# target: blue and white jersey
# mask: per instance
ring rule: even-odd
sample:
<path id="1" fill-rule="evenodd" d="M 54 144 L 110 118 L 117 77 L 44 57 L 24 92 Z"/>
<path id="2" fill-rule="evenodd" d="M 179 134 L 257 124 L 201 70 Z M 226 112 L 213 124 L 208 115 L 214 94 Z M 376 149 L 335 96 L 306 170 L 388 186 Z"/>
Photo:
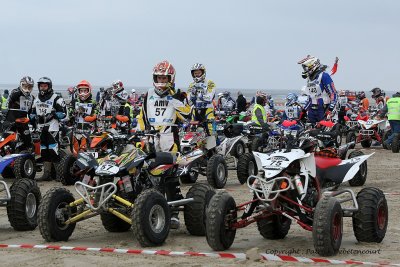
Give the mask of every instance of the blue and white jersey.
<path id="1" fill-rule="evenodd" d="M 332 79 L 328 73 L 322 72 L 313 80 L 307 79 L 307 84 L 305 92 L 310 97 L 308 101 L 305 106 L 305 109 L 309 109 L 310 105 L 329 105 L 329 109 L 332 110 L 335 108 L 337 100 L 337 93 Z"/>

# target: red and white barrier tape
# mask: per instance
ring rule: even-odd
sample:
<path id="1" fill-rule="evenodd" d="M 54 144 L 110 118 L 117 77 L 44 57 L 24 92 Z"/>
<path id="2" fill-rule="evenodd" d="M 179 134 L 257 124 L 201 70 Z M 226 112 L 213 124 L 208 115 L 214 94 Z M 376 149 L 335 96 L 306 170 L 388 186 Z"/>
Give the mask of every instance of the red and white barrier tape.
<path id="1" fill-rule="evenodd" d="M 246 259 L 246 253 L 211 253 L 193 252 L 189 251 L 185 252 L 181 252 L 164 250 L 152 250 L 130 249 L 106 248 L 75 247 L 68 246 L 48 245 L 36 245 L 26 244 L 16 245 L 0 244 L 0 248 L 15 248 L 38 249 L 61 250 L 84 251 L 106 252 L 126 254 L 132 254 L 153 255 L 176 256 L 193 256 L 208 257 L 219 258 L 242 259 Z"/>
<path id="2" fill-rule="evenodd" d="M 0 248 L 21 249 L 40 249 L 57 250 L 80 251 L 107 252 L 111 253 L 151 255 L 176 256 L 197 256 L 201 257 L 224 258 L 246 260 L 246 253 L 227 253 L 193 252 L 189 251 L 185 252 L 162 250 L 152 250 L 130 249 L 106 248 L 75 247 L 69 246 L 47 245 L 40 245 L 24 244 L 16 245 L 0 244 Z M 384 263 L 365 262 L 352 260 L 339 260 L 320 258 L 309 258 L 292 256 L 261 253 L 260 255 L 262 260 L 270 261 L 289 262 L 314 263 L 341 264 L 349 265 L 350 264 L 368 265 L 381 266 L 400 266 L 400 264 Z"/>
<path id="3" fill-rule="evenodd" d="M 320 258 L 311 258 L 299 257 L 284 255 L 280 255 L 268 254 L 262 253 L 261 256 L 263 260 L 271 261 L 288 262 L 314 263 L 340 264 L 345 265 L 353 264 L 364 265 L 385 266 L 400 266 L 400 264 L 382 263 L 365 262 L 352 260 L 339 260 Z"/>

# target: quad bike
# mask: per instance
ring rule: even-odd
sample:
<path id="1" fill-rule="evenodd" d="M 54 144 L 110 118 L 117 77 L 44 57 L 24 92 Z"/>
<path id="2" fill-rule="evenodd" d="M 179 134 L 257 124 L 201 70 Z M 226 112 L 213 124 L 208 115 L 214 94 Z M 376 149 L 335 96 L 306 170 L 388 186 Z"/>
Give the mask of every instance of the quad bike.
<path id="1" fill-rule="evenodd" d="M 348 160 L 343 160 L 336 158 L 326 158 L 314 156 L 312 152 L 314 145 L 310 138 L 308 142 L 304 141 L 299 148 L 293 148 L 289 142 L 287 149 L 265 154 L 254 152 L 258 168 L 263 171 L 261 176 L 250 176 L 246 183 L 253 195 L 250 201 L 237 205 L 227 191 L 219 191 L 211 199 L 207 210 L 206 233 L 207 241 L 211 248 L 218 251 L 229 249 L 234 242 L 236 231 L 256 221 L 259 233 L 266 239 L 282 239 L 288 234 L 292 221 L 297 223 L 304 229 L 312 232 L 314 246 L 317 253 L 323 256 L 331 256 L 337 254 L 341 245 L 343 230 L 343 217 L 351 217 L 353 222 L 353 229 L 357 240 L 365 242 L 381 242 L 385 236 L 388 222 L 388 208 L 385 196 L 381 190 L 371 187 L 363 188 L 356 196 L 352 190 L 346 189 L 337 191 L 323 190 L 320 185 L 326 182 L 342 183 L 354 179 L 361 165 L 370 155 L 357 156 Z"/>
<path id="2" fill-rule="evenodd" d="M 195 183 L 199 174 L 206 176 L 209 184 L 215 188 L 222 188 L 226 185 L 228 171 L 227 170 L 227 165 L 225 159 L 221 154 L 217 153 L 216 137 L 213 135 L 209 136 L 204 129 L 207 125 L 208 121 L 204 121 L 201 123 L 194 121 L 190 122 L 190 127 L 188 131 L 183 133 L 180 143 L 180 150 L 183 160 L 180 168 L 181 172 L 181 176 L 180 178 L 182 183 Z"/>
<path id="3" fill-rule="evenodd" d="M 41 234 L 46 241 L 67 241 L 73 232 L 77 222 L 99 215 L 105 230 L 112 232 L 124 232 L 133 229 L 133 234 L 142 246 L 155 246 L 163 244 L 169 234 L 171 212 L 183 210 L 186 227 L 191 235 L 205 235 L 205 210 L 214 191 L 209 185 L 201 184 L 196 184 L 188 190 L 186 198 L 167 202 L 165 195 L 168 184 L 179 179 L 177 164 L 177 157 L 170 153 L 164 152 L 146 154 L 144 151 L 132 144 L 139 134 L 137 133 L 132 137 L 127 136 L 119 138 L 112 153 L 104 158 L 96 160 L 91 154 L 84 152 L 79 153 L 76 163 L 84 176 L 82 182 L 78 181 L 75 184 L 75 189 L 81 197 L 76 200 L 70 192 L 64 188 L 53 188 L 46 193 L 39 208 L 39 217 L 38 221 Z"/>
<path id="4" fill-rule="evenodd" d="M 21 231 L 34 230 L 37 226 L 37 213 L 41 198 L 41 193 L 37 183 L 32 179 L 22 178 L 14 181 L 10 188 L 4 180 L 0 180 L 0 206 L 7 206 L 7 213 L 9 221 L 14 230 Z M 23 154 L 11 154 L 0 158 L 0 173 L 2 173 L 9 164 L 17 159 L 27 157 Z"/>
<path id="5" fill-rule="evenodd" d="M 27 155 L 23 157 L 12 157 L 13 160 L 9 161 L 9 162 L 2 171 L 3 178 L 9 178 L 16 177 L 17 179 L 26 178 L 34 179 L 36 172 L 35 167 L 35 161 L 34 157 L 28 156 L 29 152 L 27 147 L 25 147 L 22 141 L 18 132 L 9 130 L 15 126 L 18 127 L 18 124 L 25 124 L 29 123 L 29 118 L 17 118 L 14 123 L 10 123 L 5 121 L 2 125 L 2 132 L 0 140 L 0 158 L 14 153 L 19 153 Z"/>
<path id="6" fill-rule="evenodd" d="M 384 137 L 387 138 L 388 134 L 384 134 L 389 130 L 388 121 L 381 119 L 375 119 L 373 114 L 371 117 L 366 120 L 358 120 L 360 127 L 360 131 L 350 131 L 347 135 L 346 140 L 356 140 L 356 144 L 361 142 L 362 148 L 368 148 L 372 145 L 372 141 L 375 140 L 383 145 Z"/>
<path id="7" fill-rule="evenodd" d="M 280 129 L 277 125 L 278 121 L 274 121 L 276 122 L 270 122 L 269 125 L 270 127 L 268 131 L 262 133 L 255 137 L 251 138 L 251 144 L 249 150 L 252 151 L 265 152 L 280 148 L 279 147 L 279 146 L 282 134 Z"/>

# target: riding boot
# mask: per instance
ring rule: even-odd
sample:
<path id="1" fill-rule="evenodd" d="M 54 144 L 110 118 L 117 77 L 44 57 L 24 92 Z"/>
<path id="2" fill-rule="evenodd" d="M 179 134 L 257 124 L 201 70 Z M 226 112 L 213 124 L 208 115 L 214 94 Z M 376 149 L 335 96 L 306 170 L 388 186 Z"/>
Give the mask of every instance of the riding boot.
<path id="1" fill-rule="evenodd" d="M 35 180 L 39 181 L 51 181 L 53 178 L 51 174 L 52 164 L 52 162 L 44 162 L 43 165 L 43 173 L 42 177 L 41 177 Z"/>

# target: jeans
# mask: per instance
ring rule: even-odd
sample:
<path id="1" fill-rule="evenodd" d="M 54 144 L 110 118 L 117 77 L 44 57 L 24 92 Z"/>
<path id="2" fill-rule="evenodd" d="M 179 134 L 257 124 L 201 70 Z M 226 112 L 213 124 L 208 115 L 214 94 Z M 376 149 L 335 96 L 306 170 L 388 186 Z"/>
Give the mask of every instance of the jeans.
<path id="1" fill-rule="evenodd" d="M 393 140 L 396 135 L 396 134 L 400 134 L 400 121 L 398 120 L 389 120 L 389 125 L 390 123 L 392 133 L 388 138 L 386 141 L 387 144 L 391 144 Z"/>

